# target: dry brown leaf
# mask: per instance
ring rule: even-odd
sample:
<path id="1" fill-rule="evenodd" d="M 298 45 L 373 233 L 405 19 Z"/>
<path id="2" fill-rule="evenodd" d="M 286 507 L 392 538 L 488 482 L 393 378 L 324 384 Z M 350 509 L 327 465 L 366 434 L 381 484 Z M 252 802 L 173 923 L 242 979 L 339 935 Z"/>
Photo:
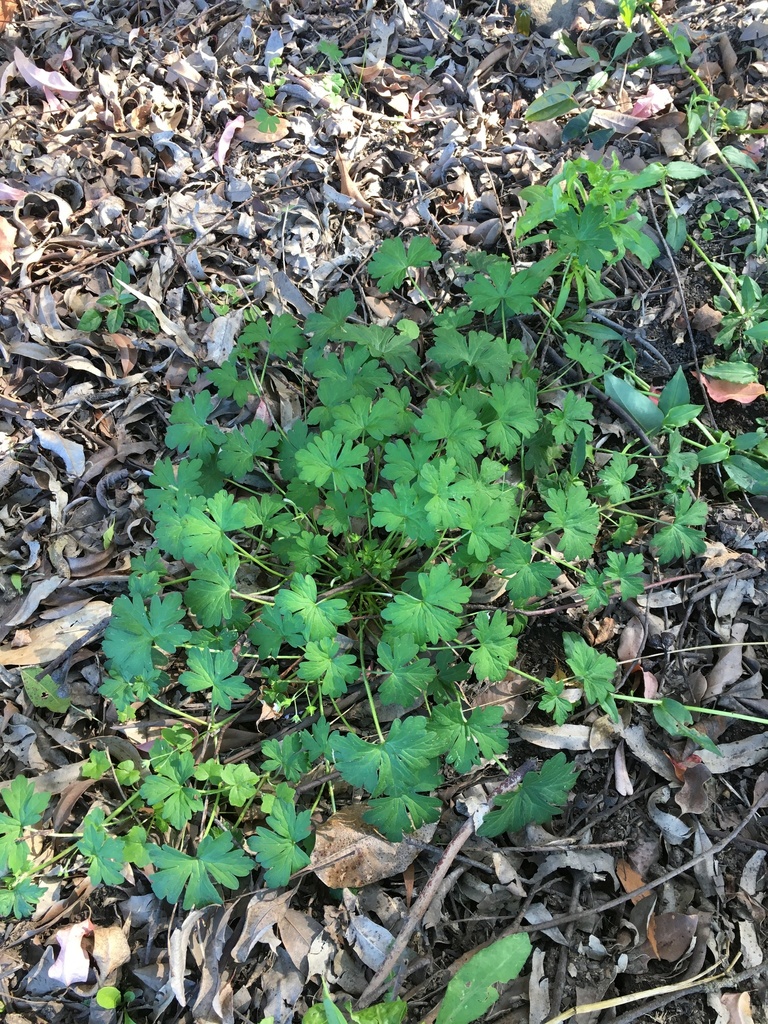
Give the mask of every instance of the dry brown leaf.
<path id="1" fill-rule="evenodd" d="M 19 0 L 0 0 L 0 31 L 4 30 L 10 23 L 19 6 Z"/>
<path id="2" fill-rule="evenodd" d="M 758 382 L 743 384 L 720 380 L 701 373 L 693 373 L 705 388 L 710 398 L 717 403 L 723 403 L 729 401 L 734 401 L 744 405 L 750 404 L 760 397 L 766 394 L 766 388 Z"/>
<path id="3" fill-rule="evenodd" d="M 437 825 L 424 825 L 411 836 L 398 843 L 386 841 L 362 819 L 367 805 L 357 804 L 331 815 L 316 831 L 315 846 L 311 856 L 311 865 L 319 879 L 331 888 L 358 888 L 400 873 L 417 858 L 420 852 L 419 843 L 430 842 Z"/>
<path id="4" fill-rule="evenodd" d="M 112 985 L 116 980 L 119 969 L 130 960 L 130 948 L 126 937 L 121 927 L 115 925 L 107 927 L 94 926 L 93 933 L 93 950 L 92 955 L 96 963 L 97 974 L 101 985 Z"/>
<path id="5" fill-rule="evenodd" d="M 709 807 L 711 803 L 707 785 L 712 778 L 712 774 L 705 764 L 698 759 L 693 763 L 682 762 L 676 765 L 676 771 L 684 766 L 682 788 L 674 794 L 674 799 L 684 814 L 703 814 Z M 693 761 L 693 757 L 689 761 Z"/>
<path id="6" fill-rule="evenodd" d="M 635 660 L 641 652 L 646 638 L 646 628 L 642 619 L 638 616 L 633 616 L 625 626 L 620 636 L 617 654 L 618 660 L 623 663 Z"/>
<path id="7" fill-rule="evenodd" d="M 645 884 L 645 879 L 626 861 L 622 859 L 617 862 L 616 871 L 617 876 L 623 888 L 626 893 L 632 892 L 639 888 Z M 632 904 L 638 904 L 645 896 L 636 896 L 631 899 Z"/>
<path id="8" fill-rule="evenodd" d="M 29 630 L 23 646 L 17 647 L 6 645 L 0 647 L 0 665 L 14 667 L 45 666 L 56 657 L 66 651 L 69 646 L 108 619 L 111 613 L 111 604 L 103 601 L 91 601 L 83 607 L 68 613 L 57 620 Z"/>
<path id="9" fill-rule="evenodd" d="M 719 43 L 722 60 L 723 69 L 728 80 L 730 81 L 738 64 L 738 58 L 727 34 L 723 32 L 718 39 Z"/>
<path id="10" fill-rule="evenodd" d="M 698 924 L 698 915 L 688 915 L 671 912 L 651 916 L 648 923 L 648 941 L 656 958 L 671 963 L 678 961 L 690 951 L 695 940 L 696 929 Z"/>

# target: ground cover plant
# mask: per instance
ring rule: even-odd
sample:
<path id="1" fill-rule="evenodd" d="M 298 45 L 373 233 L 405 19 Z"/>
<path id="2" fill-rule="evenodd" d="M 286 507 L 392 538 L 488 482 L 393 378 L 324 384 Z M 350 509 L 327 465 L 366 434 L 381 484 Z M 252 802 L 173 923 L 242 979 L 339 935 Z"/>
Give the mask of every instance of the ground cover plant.
<path id="1" fill-rule="evenodd" d="M 447 875 L 467 843 L 471 872 L 493 857 L 477 920 L 493 921 L 466 963 L 431 1001 L 439 1024 L 466 1024 L 493 1009 L 501 986 L 530 969 L 532 994 L 554 927 L 568 928 L 563 947 L 571 956 L 581 888 L 611 877 L 625 889 L 616 905 L 640 899 L 666 880 L 593 848 L 594 789 L 634 800 L 628 756 L 669 784 L 647 792 L 647 817 L 671 848 L 697 837 L 690 871 L 709 854 L 711 873 L 695 876 L 709 900 L 721 899 L 712 864 L 759 812 L 760 779 L 743 782 L 741 818 L 720 817 L 717 844 L 703 830 L 718 773 L 760 763 L 766 714 L 757 667 L 749 687 L 741 677 L 763 639 L 758 611 L 749 626 L 733 619 L 758 572 L 709 586 L 715 625 L 683 641 L 685 626 L 670 620 L 683 586 L 724 554 L 711 539 L 725 501 L 760 501 L 768 492 L 768 434 L 750 405 L 764 393 L 766 208 L 746 146 L 748 122 L 708 88 L 688 38 L 648 9 L 626 2 L 605 49 L 564 37 L 561 44 L 575 79 L 538 90 L 522 120 L 529 126 L 560 121 L 565 149 L 554 171 L 518 188 L 515 217 L 499 228 L 498 244 L 456 246 L 435 221 L 410 222 L 365 245 L 363 265 L 312 305 L 273 267 L 274 293 L 198 275 L 195 251 L 206 235 L 197 210 L 179 216 L 180 245 L 161 273 L 186 269 L 172 299 L 200 325 L 198 348 L 158 304 L 159 275 L 144 244 L 107 261 L 72 307 L 71 328 L 89 352 L 111 345 L 127 374 L 138 358 L 129 330 L 148 348 L 166 331 L 186 357 L 167 370 L 167 418 L 156 446 L 138 447 L 140 480 L 121 519 L 118 503 L 97 539 L 100 562 L 122 536 L 122 573 L 90 635 L 100 637 L 89 692 L 73 697 L 62 684 L 79 649 L 19 662 L 19 692 L 65 750 L 88 747 L 65 796 L 18 770 L 0 790 L 0 910 L 25 942 L 73 877 L 106 903 L 130 893 L 129 915 L 180 915 L 170 973 L 153 991 L 203 1021 L 235 1019 L 215 1003 L 244 963 L 302 975 L 306 990 L 289 998 L 267 980 L 259 1009 L 241 1002 L 242 1019 L 288 1020 L 297 1006 L 308 1023 L 416 1019 L 425 1005 L 403 989 L 401 954 L 427 913 L 462 875 Z M 686 152 L 657 155 L 630 170 L 594 98 L 616 78 L 672 65 L 696 85 L 685 110 L 690 146 L 707 145 L 706 161 Z M 322 110 L 361 102 L 374 79 L 326 33 L 315 40 L 301 76 L 272 35 L 265 48 L 265 80 L 252 91 L 253 139 L 281 135 L 290 121 L 284 98 L 313 86 Z M 57 933 L 58 964 L 37 970 L 70 986 L 99 978 L 78 1009 L 127 1021 L 150 1019 L 148 971 L 120 980 L 119 954 L 104 952 L 108 927 L 89 918 Z M 688 364 L 627 325 L 641 307 L 628 282 L 647 282 L 664 266 L 684 297 L 677 262 L 694 257 L 708 274 L 708 351 L 694 339 Z M 699 919 L 682 896 L 633 921 L 637 943 L 612 938 L 617 964 L 682 963 Z M 585 821 L 584 848 L 560 854 L 579 876 L 569 900 L 529 907 L 549 875 L 547 843 L 572 821 Z M 462 34 L 451 17 L 444 55 L 392 47 L 390 90 L 405 77 L 430 88 Z M 375 877 L 346 870 L 349 850 L 373 840 L 414 857 Z M 733 977 L 719 937 L 716 957 L 680 991 Z M 75 467 L 78 451 L 37 426 L 34 445 Z M 739 197 L 694 202 L 718 165 Z M 440 858 L 412 905 L 413 860 L 421 850 Z M 395 915 L 377 881 L 400 873 L 407 893 Z M 366 210 L 339 152 L 342 188 L 333 201 Z M 740 661 L 709 673 L 695 659 L 722 646 Z M 551 1014 L 531 1003 L 530 1020 L 558 1019 L 566 984 L 564 959 Z M 722 425 L 711 408 L 738 401 L 746 417 Z M 360 981 L 341 969 L 349 947 L 370 972 Z M 237 126 L 229 121 L 214 152 L 221 170 Z M 185 953 L 206 978 L 201 993 L 185 977 Z M 621 1005 L 628 993 L 609 999 L 594 987 L 597 1010 Z M 352 842 L 321 853 L 352 821 Z M 217 942 L 239 967 L 213 967 Z M 291 235 L 289 203 L 272 238 Z M 145 537 L 130 549 L 124 538 L 141 522 Z M 28 577 L 16 571 L 9 584 L 24 597 Z M 272 962 L 252 953 L 258 942 L 271 943 Z M 689 687 L 676 679 L 677 668 L 702 677 Z M 46 331 L 63 332 L 43 301 Z M 594 766 L 611 751 L 609 781 Z M 650 89 L 638 124 L 654 115 Z M 590 953 L 599 959 L 602 940 L 590 933 Z M 189 943 L 199 925 L 200 958 Z"/>

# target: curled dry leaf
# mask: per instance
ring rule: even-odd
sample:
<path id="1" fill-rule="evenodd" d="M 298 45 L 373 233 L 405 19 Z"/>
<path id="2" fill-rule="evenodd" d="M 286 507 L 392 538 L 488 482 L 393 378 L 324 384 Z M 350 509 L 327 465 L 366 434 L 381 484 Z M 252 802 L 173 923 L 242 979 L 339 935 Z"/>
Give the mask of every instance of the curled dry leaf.
<path id="1" fill-rule="evenodd" d="M 217 146 L 216 155 L 216 162 L 221 169 L 224 163 L 235 133 L 238 129 L 242 129 L 244 125 L 244 117 L 240 114 L 239 116 L 227 122 Z"/>
<path id="2" fill-rule="evenodd" d="M 765 387 L 758 382 L 743 384 L 716 379 L 701 373 L 694 374 L 704 387 L 712 400 L 718 403 L 723 403 L 729 401 L 735 401 L 744 405 L 750 404 L 766 393 Z"/>
<path id="3" fill-rule="evenodd" d="M 113 984 L 120 968 L 130 960 L 130 948 L 126 937 L 121 927 L 114 925 L 108 927 L 94 926 L 93 931 L 93 955 L 99 980 L 102 985 Z"/>
<path id="4" fill-rule="evenodd" d="M 618 744 L 614 753 L 614 762 L 615 784 L 616 790 L 619 795 L 627 797 L 633 795 L 634 791 L 631 779 L 626 765 L 625 746 L 623 741 Z"/>
<path id="5" fill-rule="evenodd" d="M 691 325 L 695 330 L 706 331 L 714 335 L 719 329 L 724 314 L 710 305 L 705 303 L 697 309 L 691 318 Z"/>
<path id="6" fill-rule="evenodd" d="M 617 657 L 620 662 L 628 662 L 637 658 L 643 649 L 646 637 L 646 630 L 643 620 L 638 616 L 633 616 L 626 625 L 622 631 L 618 646 Z"/>
<path id="7" fill-rule="evenodd" d="M 700 814 L 704 813 L 710 806 L 710 800 L 707 790 L 707 784 L 712 777 L 710 770 L 699 759 L 699 763 L 695 763 L 686 767 L 683 777 L 683 787 L 675 794 L 674 799 L 683 813 Z"/>
<path id="8" fill-rule="evenodd" d="M 754 1024 L 749 993 L 745 992 L 738 993 L 737 992 L 720 994 L 720 1000 L 728 1015 L 725 1024 Z"/>
<path id="9" fill-rule="evenodd" d="M 634 105 L 630 113 L 632 117 L 643 119 L 649 118 L 673 104 L 673 98 L 668 89 L 662 89 L 651 83 L 648 88 L 646 95 L 638 100 Z"/>
<path id="10" fill-rule="evenodd" d="M 315 846 L 311 858 L 311 865 L 319 879 L 331 888 L 358 888 L 403 872 L 420 854 L 420 843 L 429 842 L 434 834 L 436 824 L 424 825 L 411 836 L 399 843 L 393 843 L 381 838 L 375 830 L 362 819 L 367 806 L 358 804 L 330 816 L 317 830 Z"/>

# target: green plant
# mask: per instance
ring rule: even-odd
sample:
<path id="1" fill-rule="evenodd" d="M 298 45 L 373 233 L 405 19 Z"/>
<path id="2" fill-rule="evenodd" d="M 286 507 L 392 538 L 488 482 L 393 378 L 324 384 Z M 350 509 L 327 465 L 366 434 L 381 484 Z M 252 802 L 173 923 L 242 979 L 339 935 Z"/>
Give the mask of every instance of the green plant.
<path id="1" fill-rule="evenodd" d="M 508 757 L 508 738 L 499 707 L 473 707 L 470 696 L 476 682 L 502 680 L 515 662 L 530 612 L 552 593 L 553 580 L 566 572 L 588 612 L 643 592 L 651 559 L 666 564 L 702 551 L 706 505 L 689 491 L 700 465 L 734 460 L 738 441 L 687 439 L 689 429 L 707 430 L 679 372 L 653 401 L 629 361 L 620 366 L 605 347 L 616 340 L 609 328 L 583 320 L 581 307 L 555 319 L 573 288 L 582 308 L 600 284 L 600 272 L 637 242 L 636 183 L 581 160 L 566 166 L 551 188 L 531 193 L 526 233 L 551 225 L 528 241 L 547 239 L 552 250 L 545 259 L 519 270 L 500 257 L 473 254 L 461 276 L 457 303 L 431 315 L 426 329 L 407 319 L 388 327 L 359 321 L 352 291 L 341 292 L 302 324 L 289 314 L 249 322 L 225 365 L 210 370 L 173 406 L 165 442 L 178 456 L 157 462 L 144 500 L 154 520 L 155 546 L 132 563 L 127 594 L 117 598 L 102 647 L 107 660 L 101 693 L 127 721 L 147 702 L 175 720 L 139 761 L 113 763 L 107 751 L 94 750 L 84 772 L 93 779 L 110 777 L 125 799 L 110 815 L 95 807 L 58 859 L 79 856 L 94 883 L 118 884 L 128 865 L 154 868 L 149 880 L 156 895 L 190 908 L 215 902 L 260 868 L 267 885 L 283 885 L 310 862 L 311 812 L 295 786 L 316 770 L 331 801 L 351 787 L 366 799 L 365 819 L 392 840 L 440 815 L 436 791 L 448 771 L 463 774 Z M 567 364 L 591 375 L 634 422 L 668 445 L 654 477 L 641 439 L 612 448 L 596 435 L 594 404 L 577 388 L 562 389 L 560 371 L 547 375 L 516 334 L 520 316 L 561 332 Z M 561 723 L 583 704 L 617 719 L 617 701 L 644 702 L 616 689 L 617 663 L 574 633 L 564 636 L 560 671 L 538 680 L 540 710 Z M 564 806 L 577 774 L 560 753 L 497 801 L 480 830 L 488 837 L 548 819 Z M 274 359 L 291 362 L 303 372 L 303 416 L 286 431 L 259 419 L 231 428 L 218 414 L 221 396 L 243 406 L 261 387 Z M 385 240 L 367 266 L 382 292 L 407 286 L 413 295 L 441 254 L 428 238 Z M 256 695 L 292 724 L 263 742 L 253 765 L 224 763 L 215 753 L 217 738 Z M 42 819 L 46 804 L 8 803 L 4 900 L 19 915 L 34 905 L 33 869 L 15 840 Z M 651 703 L 660 727 L 706 745 L 683 706 L 662 699 Z M 342 706 L 355 693 L 366 704 L 367 724 L 350 725 Z M 491 579 L 503 584 L 505 604 L 477 599 Z M 385 728 L 381 707 L 406 708 Z"/>
<path id="2" fill-rule="evenodd" d="M 111 1010 L 122 1010 L 121 1020 L 123 1024 L 137 1024 L 129 1013 L 127 1008 L 135 1001 L 136 995 L 130 990 L 122 992 L 117 988 L 113 986 L 104 986 L 97 991 L 95 998 L 97 1004 L 104 1009 Z"/>
<path id="3" fill-rule="evenodd" d="M 430 54 L 426 54 L 423 58 L 412 60 L 407 58 L 401 54 L 397 53 L 392 56 L 391 62 L 393 67 L 407 71 L 411 74 L 424 76 L 434 70 L 437 65 L 437 58 Z"/>
<path id="4" fill-rule="evenodd" d="M 449 983 L 437 1014 L 436 1024 L 470 1024 L 488 1011 L 499 998 L 499 992 L 494 986 L 507 983 L 517 978 L 531 953 L 531 942 L 526 934 L 518 934 L 503 937 L 475 954 L 459 969 Z M 322 1000 L 304 1014 L 302 1024 L 370 1024 L 401 1024 L 407 1012 L 407 1004 L 401 1000 L 390 1000 L 356 1011 L 349 1000 L 345 1005 L 346 1016 L 332 1000 L 324 979 Z"/>
<path id="5" fill-rule="evenodd" d="M 131 274 L 130 267 L 123 261 L 119 261 L 111 278 L 112 288 L 96 299 L 96 307 L 86 310 L 78 321 L 78 329 L 89 332 L 100 329 L 103 322 L 107 331 L 111 333 L 118 332 L 125 322 L 142 331 L 155 334 L 159 331 L 159 324 L 154 314 L 149 309 L 133 308 L 138 301 L 137 297 L 123 286 L 130 284 Z"/>
<path id="6" fill-rule="evenodd" d="M 560 173 L 545 186 L 529 186 L 520 193 L 527 206 L 516 227 L 516 237 L 529 246 L 547 240 L 555 246 L 562 283 L 551 315 L 560 317 L 573 291 L 582 311 L 586 300 L 600 301 L 614 296 L 601 280 L 603 271 L 631 253 L 647 268 L 659 254 L 657 246 L 642 230 L 645 220 L 639 213 L 636 193 L 660 182 L 664 173 L 659 164 L 651 164 L 639 174 L 621 170 L 615 154 L 611 166 L 583 159 L 567 162 Z M 539 230 L 546 224 L 552 225 L 544 231 Z"/>

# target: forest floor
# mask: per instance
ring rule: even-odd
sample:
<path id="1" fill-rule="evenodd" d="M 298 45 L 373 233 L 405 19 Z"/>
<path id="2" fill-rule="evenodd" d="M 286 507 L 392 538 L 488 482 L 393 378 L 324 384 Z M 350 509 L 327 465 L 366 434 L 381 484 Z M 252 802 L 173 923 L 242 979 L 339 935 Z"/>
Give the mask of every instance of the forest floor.
<path id="1" fill-rule="evenodd" d="M 355 848 L 357 873 L 325 876 L 317 858 L 287 886 L 267 889 L 257 873 L 224 891 L 220 904 L 186 910 L 151 890 L 149 866 L 125 868 L 118 884 L 96 884 L 77 838 L 86 814 L 114 812 L 126 794 L 90 769 L 95 749 L 138 766 L 170 719 L 140 700 L 126 720 L 105 696 L 103 638 L 113 603 L 127 592 L 132 561 L 151 547 L 155 527 L 143 503 L 148 478 L 170 451 L 165 439 L 174 404 L 198 390 L 194 368 L 222 365 L 249 320 L 289 315 L 301 322 L 349 288 L 370 322 L 427 324 L 426 305 L 445 309 L 471 252 L 520 256 L 515 234 L 529 185 L 546 186 L 567 162 L 587 157 L 640 175 L 653 161 L 689 163 L 709 173 L 676 182 L 677 211 L 712 262 L 759 282 L 766 259 L 744 249 L 751 206 L 736 181 L 690 127 L 696 84 L 674 59 L 642 61 L 668 43 L 651 16 L 637 12 L 630 48 L 616 55 L 628 27 L 619 19 L 583 19 L 552 39 L 507 2 L 352 3 L 164 0 L 2 0 L 0 153 L 0 796 L 22 775 L 46 798 L 25 837 L 36 871 L 28 905 L 8 897 L 0 947 L 0 1022 L 194 1021 L 288 1024 L 323 999 L 322 978 L 340 1007 L 364 993 L 445 849 L 497 765 L 485 760 L 466 778 L 448 774 L 436 791 L 443 809 L 436 832 L 409 857 L 387 859 L 350 800 L 342 821 L 324 796 L 311 805 L 313 830 L 335 849 Z M 531 934 L 533 954 L 517 977 L 503 986 L 486 1020 L 542 1024 L 577 1006 L 576 1021 L 747 1024 L 766 1015 L 766 837 L 759 804 L 768 787 L 767 618 L 768 488 L 755 481 L 745 494 L 712 467 L 698 468 L 691 487 L 709 505 L 705 549 L 652 571 L 652 587 L 590 611 L 561 577 L 558 594 L 533 606 L 509 673 L 466 690 L 468 700 L 503 707 L 510 767 L 563 750 L 580 773 L 561 815 L 491 839 L 473 834 L 415 925 L 410 962 L 394 981 L 411 1021 L 432 1020 L 450 978 L 472 953 L 505 934 Z M 738 436 L 762 430 L 768 410 L 764 391 L 725 395 L 719 379 L 702 395 L 694 375 L 714 352 L 720 287 L 691 245 L 663 245 L 669 211 L 659 190 L 647 189 L 639 206 L 661 254 L 647 267 L 629 254 L 604 272 L 612 298 L 589 303 L 624 338 L 647 385 L 661 389 L 681 366 L 715 430 Z M 750 133 L 724 132 L 757 209 L 766 209 L 768 3 L 663 2 L 655 11 L 691 42 L 690 62 L 724 110 L 745 112 Z M 622 705 L 620 730 L 595 706 L 559 725 L 537 708 L 528 680 L 561 672 L 564 631 L 625 662 L 636 694 L 669 697 L 743 717 L 693 716 L 717 754 L 665 732 L 641 704 Z M 259 772 L 261 743 L 287 733 L 257 672 L 249 699 L 236 699 L 220 753 Z M 289 360 L 255 368 L 262 389 L 230 423 L 257 418 L 285 431 L 305 413 L 306 387 Z M 377 288 L 365 266 L 383 239 L 429 237 L 441 258 L 419 272 L 418 287 Z M 7 801 L 0 822 L 0 866 L 8 883 L 20 809 Z M 604 439 L 628 429 L 610 407 L 596 407 L 591 428 Z M 543 332 L 536 338 L 538 367 L 552 375 L 562 341 Z M 133 1000 L 110 1008 L 95 998 L 106 987 Z M 535 118 L 525 115 L 542 94 L 551 106 Z M 523 317 L 517 324 L 524 340 L 539 330 Z"/>

